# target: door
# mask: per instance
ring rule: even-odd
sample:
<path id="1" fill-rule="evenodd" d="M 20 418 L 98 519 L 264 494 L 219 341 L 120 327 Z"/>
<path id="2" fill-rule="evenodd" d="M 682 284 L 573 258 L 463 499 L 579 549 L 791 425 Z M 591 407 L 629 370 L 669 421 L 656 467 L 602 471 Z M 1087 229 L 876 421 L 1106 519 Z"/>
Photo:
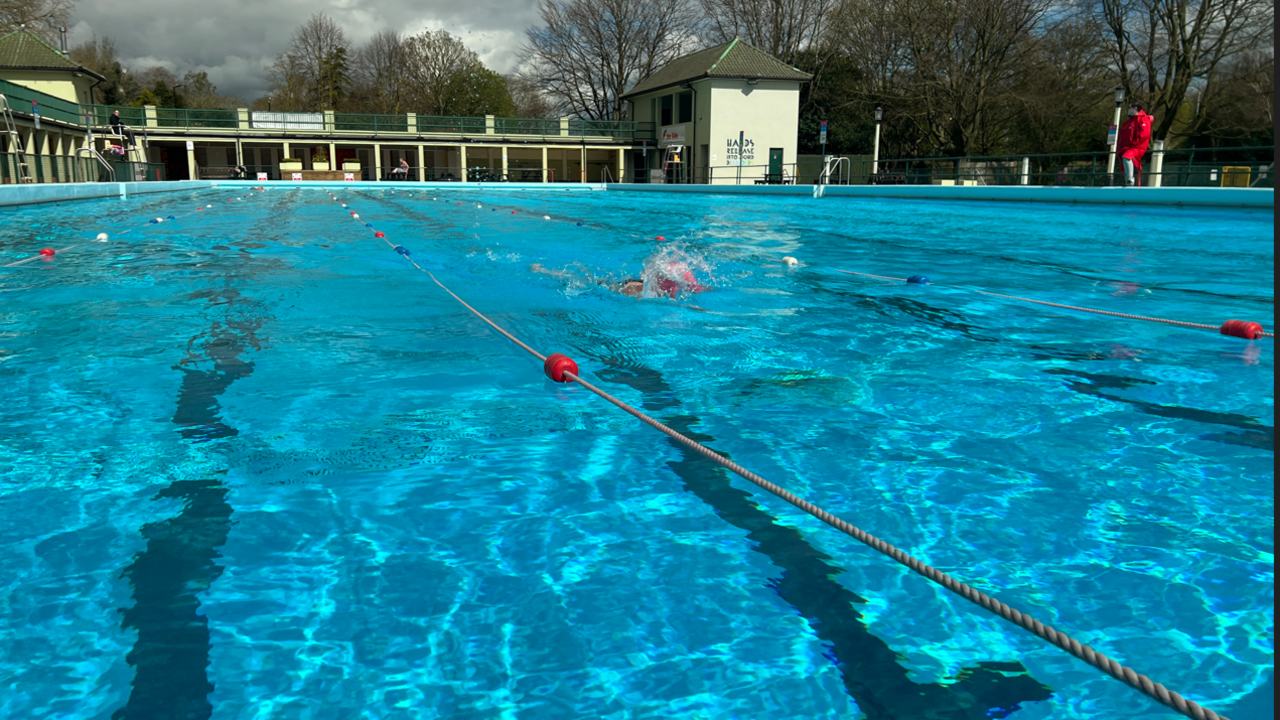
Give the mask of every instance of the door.
<path id="1" fill-rule="evenodd" d="M 770 148 L 768 158 L 769 165 L 768 173 L 773 176 L 780 178 L 783 171 L 783 149 L 779 148 Z"/>

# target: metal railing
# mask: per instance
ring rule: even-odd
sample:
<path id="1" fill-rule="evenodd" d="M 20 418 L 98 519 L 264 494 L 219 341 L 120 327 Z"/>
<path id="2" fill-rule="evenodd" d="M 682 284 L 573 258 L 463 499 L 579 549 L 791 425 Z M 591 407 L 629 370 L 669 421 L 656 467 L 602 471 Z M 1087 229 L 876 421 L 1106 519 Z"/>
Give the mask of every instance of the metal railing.
<path id="1" fill-rule="evenodd" d="M 48 94 L 0 79 L 0 92 L 7 97 L 14 113 L 30 117 L 37 106 L 42 118 L 77 125 L 84 125 L 79 105 Z"/>
<path id="2" fill-rule="evenodd" d="M 351 174 L 354 180 L 420 182 L 464 182 L 463 170 L 456 166 L 410 166 L 405 174 L 395 173 L 396 166 L 386 166 L 379 169 L 367 166 L 356 170 L 345 170 L 337 169 L 321 172 Z M 506 169 L 477 166 L 466 168 L 465 182 L 502 182 L 535 183 L 572 182 L 556 176 L 557 169 L 511 165 Z M 265 173 L 268 180 L 291 180 L 294 172 L 300 172 L 304 178 L 314 171 L 281 171 L 278 165 L 245 165 L 245 180 L 258 180 L 258 173 Z M 229 179 L 237 165 L 203 165 L 198 168 L 199 179 Z"/>
<path id="3" fill-rule="evenodd" d="M 1104 152 L 1089 153 L 896 159 L 880 159 L 878 174 L 871 174 L 871 160 L 845 157 L 837 162 L 843 167 L 839 176 L 826 176 L 829 184 L 863 183 L 872 184 L 949 184 L 1099 187 L 1124 184 L 1124 174 L 1120 162 L 1113 173 L 1106 172 L 1108 154 Z M 1184 148 L 1163 151 L 1162 169 L 1157 176 L 1154 152 L 1149 152 L 1142 160 L 1142 185 L 1154 185 L 1157 177 L 1162 187 L 1274 187 L 1274 145 L 1234 148 Z M 774 173 L 765 165 L 702 166 L 694 172 L 694 182 L 712 184 L 794 184 L 799 177 L 804 184 L 822 183 L 826 168 L 820 160 L 803 163 L 785 163 Z M 678 175 L 666 178 L 668 183 L 689 182 Z M 646 178 L 636 175 L 636 182 L 646 182 Z"/>
<path id="4" fill-rule="evenodd" d="M 0 152 L 0 184 L 17 184 L 21 182 L 19 162 L 24 161 L 28 164 L 33 183 L 95 182 L 108 179 L 107 172 L 95 159 L 70 155 L 43 155 L 21 154 L 10 152 Z"/>
<path id="5" fill-rule="evenodd" d="M 107 172 L 107 181 L 114 182 L 116 178 L 115 171 L 111 164 L 92 146 L 87 146 L 77 149 L 76 156 L 89 158 L 97 161 L 102 168 Z"/>
<path id="6" fill-rule="evenodd" d="M 106 126 L 112 113 L 119 109 L 122 122 L 138 131 L 147 128 L 161 129 L 250 131 L 289 135 L 332 135 L 337 134 L 429 136 L 460 136 L 482 138 L 556 139 L 575 138 L 580 140 L 623 141 L 654 140 L 656 130 L 653 122 L 598 120 L 517 118 L 470 116 L 393 115 L 321 111 L 305 112 L 275 112 L 224 110 L 212 110 L 86 105 L 71 111 L 71 115 L 79 114 L 81 124 L 87 122 L 97 127 Z"/>
<path id="7" fill-rule="evenodd" d="M 948 180 L 959 184 L 967 181 L 979 185 L 1019 185 L 1093 187 L 1124 185 L 1123 165 L 1117 161 L 1114 172 L 1107 173 L 1108 152 L 1083 153 L 900 159 L 881 159 L 878 176 L 870 176 L 870 182 L 888 184 L 938 184 Z M 1248 168 L 1248 179 L 1243 181 L 1243 186 L 1273 187 L 1273 173 L 1264 174 L 1262 168 L 1274 162 L 1274 145 L 1234 148 L 1182 148 L 1163 151 L 1163 166 L 1158 178 L 1163 187 L 1210 187 L 1242 181 L 1245 170 L 1228 170 L 1232 168 Z M 1154 185 L 1155 153 L 1150 150 L 1142 161 L 1143 185 Z"/>

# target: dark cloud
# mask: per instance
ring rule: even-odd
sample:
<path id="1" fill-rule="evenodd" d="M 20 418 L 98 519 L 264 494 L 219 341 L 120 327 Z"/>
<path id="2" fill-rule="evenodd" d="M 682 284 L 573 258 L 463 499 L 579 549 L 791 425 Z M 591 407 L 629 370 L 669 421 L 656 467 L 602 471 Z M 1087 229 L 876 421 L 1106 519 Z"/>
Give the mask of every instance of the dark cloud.
<path id="1" fill-rule="evenodd" d="M 379 30 L 391 28 L 410 33 L 443 28 L 463 38 L 493 70 L 506 73 L 515 67 L 517 50 L 524 37 L 524 28 L 537 20 L 535 3 L 514 0 L 353 0 L 133 0 L 124 4 L 116 0 L 80 0 L 69 29 L 69 42 L 73 45 L 95 36 L 112 38 L 125 64 L 137 71 L 158 64 L 180 75 L 193 70 L 205 70 L 219 91 L 251 100 L 265 93 L 269 82 L 267 67 L 287 46 L 295 28 L 315 12 L 324 11 L 344 28 L 357 47 Z"/>

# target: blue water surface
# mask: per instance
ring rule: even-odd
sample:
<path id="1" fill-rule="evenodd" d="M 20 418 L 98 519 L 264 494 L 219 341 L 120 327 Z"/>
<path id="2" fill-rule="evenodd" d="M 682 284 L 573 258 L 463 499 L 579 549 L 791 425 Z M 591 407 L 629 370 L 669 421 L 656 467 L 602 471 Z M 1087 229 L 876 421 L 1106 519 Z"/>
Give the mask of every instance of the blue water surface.
<path id="1" fill-rule="evenodd" d="M 1274 341 L 1082 313 L 978 294 L 973 290 L 1214 325 L 1235 317 L 1273 327 L 1273 212 L 571 191 L 457 190 L 399 185 L 390 189 L 216 189 L 4 210 L 0 265 L 71 245 L 53 257 L 0 270 L 0 716 L 8 718 L 338 718 L 1170 718 L 1173 712 L 711 464 L 581 388 L 547 381 L 539 361 L 492 331 L 371 231 L 380 231 L 465 300 L 541 352 L 572 355 L 589 381 L 827 510 L 1235 720 L 1273 716 Z M 656 266 L 679 261 L 710 291 L 665 298 L 653 281 Z M 628 278 L 648 280 L 643 299 L 613 292 Z M 921 287 L 837 270 L 900 278 L 925 273 L 935 284 Z"/>

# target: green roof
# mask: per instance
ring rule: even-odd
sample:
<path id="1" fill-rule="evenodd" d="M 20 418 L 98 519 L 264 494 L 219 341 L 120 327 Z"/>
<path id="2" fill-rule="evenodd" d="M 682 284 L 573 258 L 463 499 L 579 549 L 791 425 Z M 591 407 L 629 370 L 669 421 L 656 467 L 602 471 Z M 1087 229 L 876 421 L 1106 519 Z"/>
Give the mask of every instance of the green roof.
<path id="1" fill-rule="evenodd" d="M 25 30 L 19 29 L 0 38 L 0 68 L 11 68 L 79 71 L 102 80 L 100 75 L 84 68 L 59 52 L 39 37 Z"/>
<path id="2" fill-rule="evenodd" d="M 812 75 L 790 66 L 765 52 L 739 39 L 675 59 L 642 81 L 621 97 L 626 98 L 704 78 L 729 78 L 779 80 L 802 82 L 810 80 Z"/>

